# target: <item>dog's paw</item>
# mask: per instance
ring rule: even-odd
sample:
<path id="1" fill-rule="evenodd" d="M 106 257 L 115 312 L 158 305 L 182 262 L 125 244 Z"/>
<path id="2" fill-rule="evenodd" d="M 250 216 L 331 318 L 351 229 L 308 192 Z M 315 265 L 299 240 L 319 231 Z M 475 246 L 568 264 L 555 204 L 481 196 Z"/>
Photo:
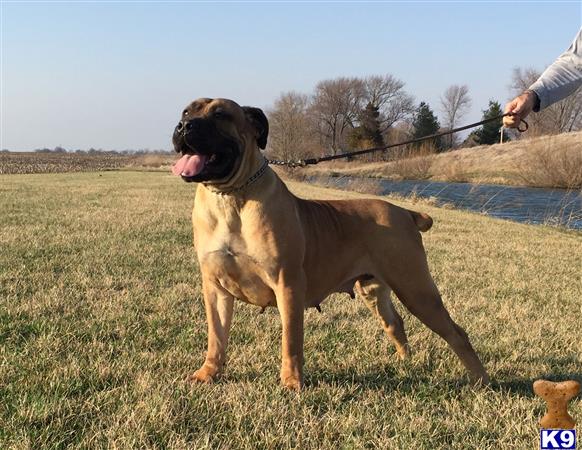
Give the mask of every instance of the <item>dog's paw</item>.
<path id="1" fill-rule="evenodd" d="M 396 347 L 396 351 L 399 359 L 401 360 L 405 360 L 409 358 L 411 354 L 411 349 L 410 345 L 407 343 L 403 345 L 401 345 Z"/>
<path id="2" fill-rule="evenodd" d="M 297 392 L 301 391 L 302 387 L 303 387 L 303 383 L 302 379 L 296 376 L 290 375 L 291 376 L 281 377 L 281 383 L 284 388 L 291 390 L 297 391 Z"/>
<path id="3" fill-rule="evenodd" d="M 211 383 L 217 379 L 217 371 L 211 369 L 206 366 L 203 366 L 192 374 L 187 377 L 187 381 L 193 383 L 200 383 L 198 382 L 207 383 Z"/>
<path id="4" fill-rule="evenodd" d="M 491 383 L 489 375 L 485 372 L 478 374 L 471 374 L 469 377 L 472 384 L 476 386 L 487 386 Z"/>

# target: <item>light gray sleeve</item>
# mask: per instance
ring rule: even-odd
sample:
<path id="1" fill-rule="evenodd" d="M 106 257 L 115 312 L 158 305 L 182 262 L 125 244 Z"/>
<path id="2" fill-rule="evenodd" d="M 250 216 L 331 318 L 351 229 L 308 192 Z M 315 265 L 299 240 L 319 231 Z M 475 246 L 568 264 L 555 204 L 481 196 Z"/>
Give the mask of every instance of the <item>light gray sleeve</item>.
<path id="1" fill-rule="evenodd" d="M 540 77 L 529 89 L 536 93 L 540 100 L 539 111 L 565 98 L 582 86 L 582 28 L 581 28 L 571 45 L 558 59 L 545 70 Z"/>

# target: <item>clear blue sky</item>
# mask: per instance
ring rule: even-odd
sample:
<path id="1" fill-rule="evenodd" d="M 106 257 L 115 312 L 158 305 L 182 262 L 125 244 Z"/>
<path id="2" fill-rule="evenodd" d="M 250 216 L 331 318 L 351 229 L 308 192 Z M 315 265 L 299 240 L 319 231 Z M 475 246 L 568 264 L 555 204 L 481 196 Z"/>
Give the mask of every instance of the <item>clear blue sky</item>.
<path id="1" fill-rule="evenodd" d="M 384 2 L 318 3 L 70 2 L 2 2 L 2 54 L 1 147 L 19 151 L 43 147 L 123 149 L 132 148 L 170 148 L 170 134 L 184 105 L 198 97 L 228 97 L 245 104 L 268 108 L 282 91 L 297 90 L 308 94 L 319 80 L 333 77 L 389 73 L 405 81 L 407 90 L 419 101 L 427 101 L 438 114 L 438 98 L 450 84 L 468 84 L 474 107 L 464 121 L 478 120 L 489 99 L 507 101 L 512 68 L 518 66 L 542 69 L 567 48 L 582 23 L 582 1 L 558 2 Z"/>

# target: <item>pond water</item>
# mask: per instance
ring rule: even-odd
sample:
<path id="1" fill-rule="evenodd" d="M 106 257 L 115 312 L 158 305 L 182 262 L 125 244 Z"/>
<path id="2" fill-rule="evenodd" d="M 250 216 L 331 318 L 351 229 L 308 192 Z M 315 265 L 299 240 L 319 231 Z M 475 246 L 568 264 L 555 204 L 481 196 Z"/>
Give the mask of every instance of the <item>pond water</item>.
<path id="1" fill-rule="evenodd" d="M 360 189 L 369 187 L 373 192 L 382 195 L 397 194 L 403 196 L 414 195 L 418 197 L 436 199 L 437 204 L 450 204 L 456 208 L 479 212 L 496 217 L 525 223 L 558 225 L 573 229 L 582 230 L 582 191 L 557 189 L 520 187 L 497 185 L 408 180 L 399 181 L 354 177 L 329 177 L 315 176 L 309 177 L 306 181 L 337 188 L 351 190 L 356 187 Z"/>

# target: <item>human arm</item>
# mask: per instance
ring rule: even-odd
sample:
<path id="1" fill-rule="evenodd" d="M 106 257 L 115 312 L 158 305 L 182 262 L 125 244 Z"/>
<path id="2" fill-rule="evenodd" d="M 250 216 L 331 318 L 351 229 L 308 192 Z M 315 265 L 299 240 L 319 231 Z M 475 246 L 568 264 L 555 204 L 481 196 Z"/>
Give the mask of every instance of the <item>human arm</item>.
<path id="1" fill-rule="evenodd" d="M 534 84 L 528 89 L 508 103 L 505 108 L 505 113 L 512 111 L 513 115 L 504 117 L 504 127 L 516 127 L 522 119 L 526 117 L 532 110 L 537 112 L 569 96 L 582 86 L 582 27 L 570 47 L 562 54 L 546 69 Z"/>

